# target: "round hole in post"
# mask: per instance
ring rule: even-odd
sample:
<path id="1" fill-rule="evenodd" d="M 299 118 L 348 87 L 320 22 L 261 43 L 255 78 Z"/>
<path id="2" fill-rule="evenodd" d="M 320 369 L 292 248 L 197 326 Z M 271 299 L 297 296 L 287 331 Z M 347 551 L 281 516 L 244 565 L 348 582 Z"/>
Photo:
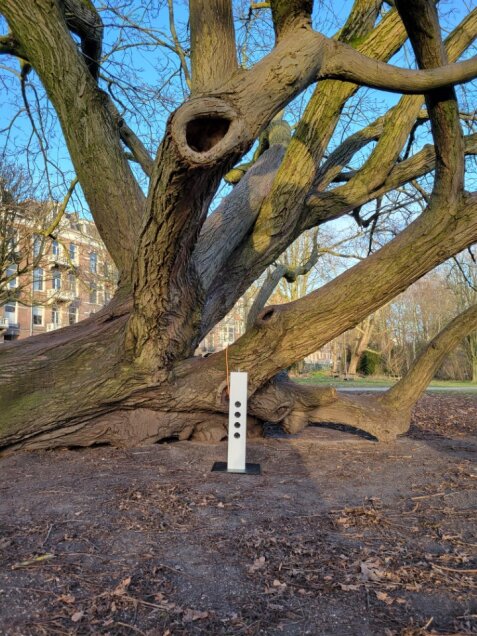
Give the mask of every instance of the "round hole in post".
<path id="1" fill-rule="evenodd" d="M 239 439 L 240 437 L 240 433 L 237 432 L 234 434 L 234 438 Z"/>
<path id="2" fill-rule="evenodd" d="M 239 408 L 241 406 L 241 402 L 240 401 L 236 401 L 235 403 L 235 407 Z"/>
<path id="3" fill-rule="evenodd" d="M 186 140 L 189 147 L 193 150 L 199 153 L 203 153 L 207 152 L 220 142 L 226 135 L 230 127 L 230 120 L 222 117 L 214 116 L 210 117 L 204 116 L 199 116 L 187 122 L 186 129 Z"/>
<path id="4" fill-rule="evenodd" d="M 240 428 L 241 424 L 239 422 L 235 422 L 234 424 L 235 428 L 238 428 L 236 429 Z"/>
<path id="5" fill-rule="evenodd" d="M 239 412 L 235 412 L 234 416 L 237 418 L 240 418 L 241 417 L 241 413 Z"/>

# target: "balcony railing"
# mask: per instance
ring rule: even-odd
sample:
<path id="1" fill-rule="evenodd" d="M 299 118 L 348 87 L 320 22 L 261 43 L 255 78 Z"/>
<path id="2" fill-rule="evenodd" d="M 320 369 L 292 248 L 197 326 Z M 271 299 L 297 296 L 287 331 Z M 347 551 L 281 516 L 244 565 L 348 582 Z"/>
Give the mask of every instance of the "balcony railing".
<path id="1" fill-rule="evenodd" d="M 65 267 L 69 267 L 71 265 L 70 264 L 67 257 L 63 255 L 58 255 L 50 254 L 46 256 L 48 264 L 52 267 L 59 266 Z"/>
<path id="2" fill-rule="evenodd" d="M 73 291 L 61 289 L 47 289 L 47 296 L 48 300 L 54 300 L 58 302 L 73 302 L 76 298 L 76 293 Z"/>
<path id="3" fill-rule="evenodd" d="M 51 322 L 53 323 L 46 323 L 46 332 L 53 331 L 62 327 L 62 325 L 61 323 L 57 323 Z"/>
<path id="4" fill-rule="evenodd" d="M 8 325 L 4 334 L 5 335 L 14 336 L 18 336 L 20 332 L 20 324 L 18 323 L 13 323 L 8 320 L 7 319 Z"/>
<path id="5" fill-rule="evenodd" d="M 9 325 L 9 320 L 6 318 L 1 318 L 0 316 L 0 330 L 4 331 L 2 330 L 8 329 Z"/>

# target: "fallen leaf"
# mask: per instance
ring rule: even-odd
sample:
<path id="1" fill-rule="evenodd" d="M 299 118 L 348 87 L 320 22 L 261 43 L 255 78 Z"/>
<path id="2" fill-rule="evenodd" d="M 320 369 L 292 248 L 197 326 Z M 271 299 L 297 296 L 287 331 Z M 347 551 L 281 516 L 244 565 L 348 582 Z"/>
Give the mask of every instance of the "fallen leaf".
<path id="1" fill-rule="evenodd" d="M 71 604 L 75 602 L 75 597 L 71 594 L 63 594 L 57 599 L 60 601 L 64 603 Z"/>
<path id="2" fill-rule="evenodd" d="M 376 591 L 375 594 L 378 600 L 380 600 L 386 603 L 387 605 L 391 605 L 394 601 L 388 594 L 384 592 Z"/>
<path id="3" fill-rule="evenodd" d="M 372 581 L 376 582 L 381 580 L 385 576 L 385 572 L 379 567 L 379 561 L 373 560 L 368 560 L 368 561 L 360 563 L 361 578 L 365 581 Z"/>
<path id="4" fill-rule="evenodd" d="M 84 616 L 84 612 L 82 611 L 76 611 L 71 617 L 71 621 L 75 623 L 80 621 L 83 617 Z"/>
<path id="5" fill-rule="evenodd" d="M 184 612 L 182 619 L 185 622 L 191 622 L 208 618 L 210 612 L 204 611 L 199 611 L 188 608 Z"/>
<path id="6" fill-rule="evenodd" d="M 123 579 L 119 585 L 117 586 L 113 592 L 113 595 L 117 596 L 121 596 L 125 594 L 131 582 L 131 577 L 126 577 L 128 578 Z"/>
<path id="7" fill-rule="evenodd" d="M 251 573 L 255 572 L 260 569 L 264 567 L 266 560 L 264 556 L 260 556 L 260 557 L 256 559 L 252 565 L 248 567 L 248 571 Z"/>

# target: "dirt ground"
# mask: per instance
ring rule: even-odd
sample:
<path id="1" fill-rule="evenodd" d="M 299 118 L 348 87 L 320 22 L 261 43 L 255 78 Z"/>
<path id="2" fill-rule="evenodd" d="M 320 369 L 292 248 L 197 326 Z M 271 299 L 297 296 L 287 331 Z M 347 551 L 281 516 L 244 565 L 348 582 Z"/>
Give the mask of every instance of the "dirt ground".
<path id="1" fill-rule="evenodd" d="M 0 460 L 0 633 L 10 635 L 75 634 L 146 635 L 362 635 L 477 634 L 477 465 L 477 398 L 466 396 L 428 395 L 417 404 L 411 435 L 389 444 L 379 444 L 356 435 L 324 428 L 310 428 L 298 436 L 286 437 L 271 428 L 266 438 L 249 442 L 248 460 L 261 463 L 262 476 L 242 476 L 209 472 L 214 461 L 225 459 L 227 445 L 180 442 L 123 451 L 107 447 L 17 454 Z"/>

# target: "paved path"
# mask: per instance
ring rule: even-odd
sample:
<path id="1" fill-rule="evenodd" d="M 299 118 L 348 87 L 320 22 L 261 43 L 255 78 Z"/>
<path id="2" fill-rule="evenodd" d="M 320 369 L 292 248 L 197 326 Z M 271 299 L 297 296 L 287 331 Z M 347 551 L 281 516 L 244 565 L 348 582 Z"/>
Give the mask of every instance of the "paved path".
<path id="1" fill-rule="evenodd" d="M 470 387 L 428 387 L 427 392 L 446 392 L 469 393 L 473 393 L 477 394 L 477 386 L 473 387 L 469 386 Z M 379 386 L 370 386 L 366 387 L 337 387 L 337 390 L 341 392 L 381 392 L 385 391 L 391 387 Z"/>

